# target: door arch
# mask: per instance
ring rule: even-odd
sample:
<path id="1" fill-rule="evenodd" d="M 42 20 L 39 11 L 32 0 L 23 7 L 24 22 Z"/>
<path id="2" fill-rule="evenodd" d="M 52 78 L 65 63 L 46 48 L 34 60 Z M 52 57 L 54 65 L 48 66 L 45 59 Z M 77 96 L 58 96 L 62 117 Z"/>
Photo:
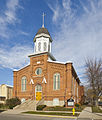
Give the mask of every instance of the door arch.
<path id="1" fill-rule="evenodd" d="M 42 86 L 39 84 L 38 83 L 35 87 L 35 97 L 37 101 L 40 101 L 42 98 Z"/>

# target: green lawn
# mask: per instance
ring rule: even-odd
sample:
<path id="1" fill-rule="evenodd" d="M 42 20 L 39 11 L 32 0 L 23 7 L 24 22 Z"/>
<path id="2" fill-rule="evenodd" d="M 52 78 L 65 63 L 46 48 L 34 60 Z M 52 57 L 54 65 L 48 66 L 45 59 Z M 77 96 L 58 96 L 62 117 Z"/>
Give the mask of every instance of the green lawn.
<path id="1" fill-rule="evenodd" d="M 93 106 L 92 108 L 92 112 L 95 113 L 102 113 L 102 111 L 99 107 Z"/>
<path id="2" fill-rule="evenodd" d="M 42 110 L 44 111 L 72 111 L 73 108 L 68 108 L 57 106 L 55 107 L 47 107 Z M 86 106 L 81 106 L 76 108 L 75 109 L 76 112 L 81 112 L 85 107 Z"/>
<path id="3" fill-rule="evenodd" d="M 22 112 L 25 113 L 30 114 L 34 114 L 47 115 L 53 115 L 66 116 L 73 116 L 73 114 L 71 113 L 64 113 L 52 112 L 39 112 L 33 111 L 29 111 L 27 112 Z M 75 116 L 78 116 L 80 114 L 76 113 Z"/>

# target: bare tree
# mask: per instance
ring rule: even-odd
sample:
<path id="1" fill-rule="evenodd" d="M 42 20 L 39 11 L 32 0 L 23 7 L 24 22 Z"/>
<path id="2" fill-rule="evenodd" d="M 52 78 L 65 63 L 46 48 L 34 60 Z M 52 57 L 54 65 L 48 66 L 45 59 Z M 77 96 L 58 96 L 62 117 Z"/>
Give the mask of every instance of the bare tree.
<path id="1" fill-rule="evenodd" d="M 99 96 L 102 91 L 102 60 L 100 59 L 101 60 L 93 59 L 87 59 L 86 62 L 86 67 L 85 65 L 86 69 L 85 68 L 86 72 L 85 72 L 87 77 L 88 82 L 90 87 L 89 89 L 91 90 L 92 95 L 90 96 L 92 100 L 92 104 L 96 103 L 97 106 L 98 104 L 98 100 Z"/>

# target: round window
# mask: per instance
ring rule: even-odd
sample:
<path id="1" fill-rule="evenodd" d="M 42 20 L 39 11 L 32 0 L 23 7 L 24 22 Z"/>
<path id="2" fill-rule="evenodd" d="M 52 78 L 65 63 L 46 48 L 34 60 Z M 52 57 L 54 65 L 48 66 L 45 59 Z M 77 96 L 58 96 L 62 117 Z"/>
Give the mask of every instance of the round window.
<path id="1" fill-rule="evenodd" d="M 42 69 L 41 68 L 37 68 L 35 72 L 37 74 L 35 75 L 40 75 L 42 73 Z"/>

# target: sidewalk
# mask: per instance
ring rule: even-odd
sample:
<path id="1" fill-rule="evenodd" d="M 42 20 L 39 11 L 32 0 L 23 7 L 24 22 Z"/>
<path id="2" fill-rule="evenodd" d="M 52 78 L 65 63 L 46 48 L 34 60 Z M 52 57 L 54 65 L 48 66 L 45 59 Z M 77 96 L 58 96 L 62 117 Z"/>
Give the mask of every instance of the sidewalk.
<path id="1" fill-rule="evenodd" d="M 102 120 L 102 114 L 100 113 L 92 113 L 92 111 L 91 107 L 86 107 L 80 114 L 78 118 L 80 120 L 86 119 L 93 120 L 97 119 L 98 120 Z"/>
<path id="2" fill-rule="evenodd" d="M 44 117 L 48 117 L 52 118 L 50 117 L 55 118 L 60 118 L 65 119 L 63 118 L 68 119 L 75 119 L 76 120 L 78 118 L 75 116 L 67 116 L 53 115 L 48 115 L 34 114 L 25 114 L 27 113 L 23 114 L 21 113 L 23 112 L 30 111 L 28 110 L 8 110 L 6 111 L 5 111 L 1 113 L 0 114 L 3 115 L 8 115 L 6 114 L 11 115 L 18 115 L 29 116 L 33 116 Z M 67 111 L 67 113 L 68 113 L 68 112 Z"/>
<path id="3" fill-rule="evenodd" d="M 21 114 L 23 112 L 32 111 L 30 110 L 24 110 L 20 109 L 18 110 L 12 109 L 10 109 L 1 113 L 6 114 Z M 38 112 L 46 112 L 46 113 L 50 112 L 54 112 L 57 113 L 55 112 L 59 113 L 63 113 L 61 112 L 66 113 L 74 113 L 71 111 L 35 111 Z M 82 112 L 74 112 L 80 114 Z"/>
<path id="4" fill-rule="evenodd" d="M 12 110 L 8 110 L 1 113 L 2 114 L 21 114 L 23 112 L 29 111 L 27 110 L 16 110 L 10 109 Z"/>

